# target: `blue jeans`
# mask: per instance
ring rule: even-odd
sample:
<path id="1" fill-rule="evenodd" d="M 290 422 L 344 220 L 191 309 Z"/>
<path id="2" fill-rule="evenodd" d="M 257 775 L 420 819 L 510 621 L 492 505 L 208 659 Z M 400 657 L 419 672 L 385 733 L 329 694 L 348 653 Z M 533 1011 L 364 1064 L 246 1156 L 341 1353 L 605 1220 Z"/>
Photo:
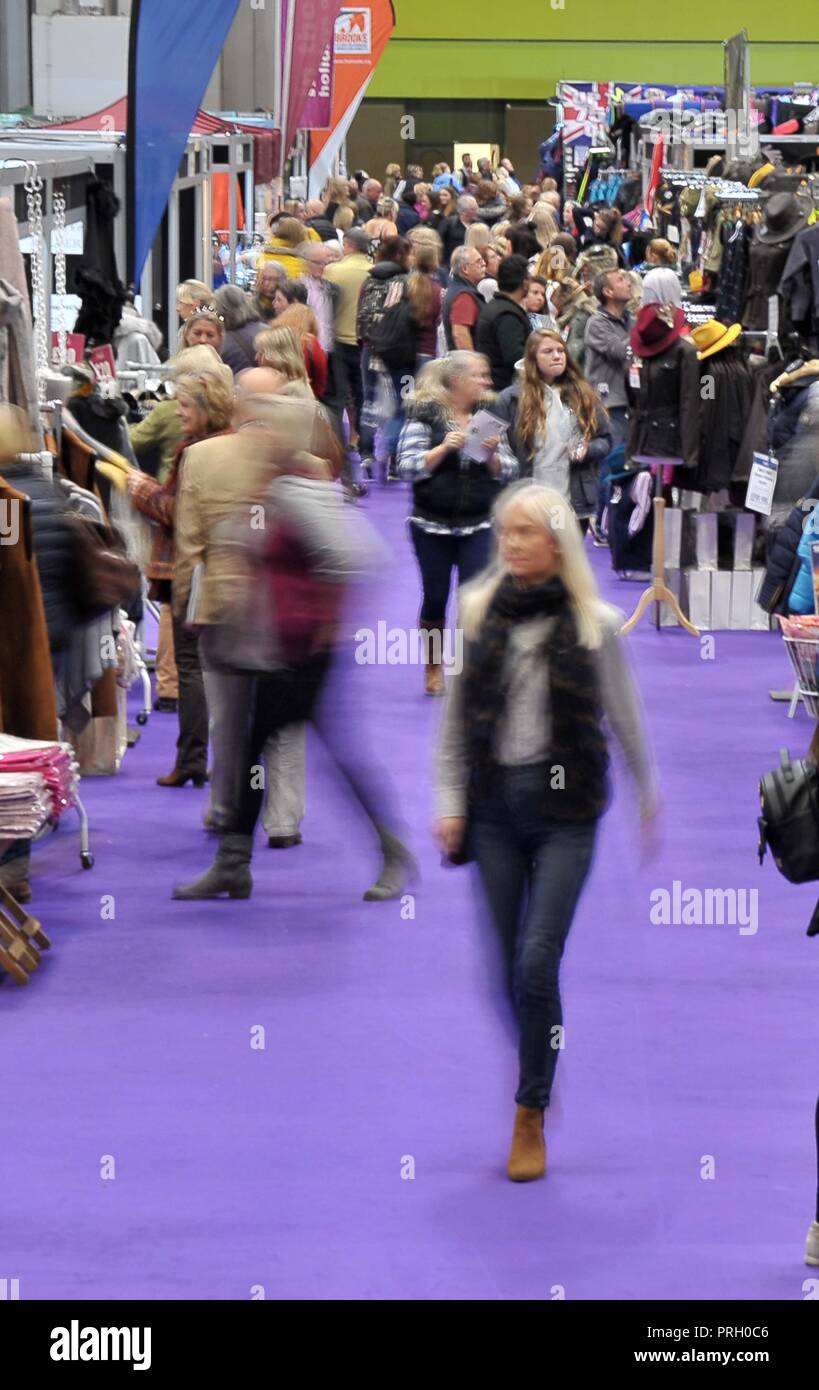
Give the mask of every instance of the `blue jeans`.
<path id="1" fill-rule="evenodd" d="M 559 984 L 560 962 L 575 910 L 593 859 L 597 822 L 573 823 L 547 820 L 543 813 L 543 793 L 551 768 L 544 764 L 497 769 L 491 791 L 478 802 L 473 813 L 473 849 L 500 946 L 507 990 L 515 1009 L 519 1032 L 519 1083 L 515 1102 L 533 1108 L 548 1108 L 562 1037 L 562 1011 Z"/>
<path id="2" fill-rule="evenodd" d="M 610 454 L 600 462 L 598 480 L 598 496 L 596 516 L 596 520 L 598 527 L 602 525 L 602 520 L 605 510 L 609 503 L 612 490 L 612 484 L 610 480 Z M 613 449 L 626 442 L 628 436 L 629 424 L 627 417 L 627 406 L 609 408 L 608 412 L 611 425 L 613 438 L 612 445 Z"/>
<path id="3" fill-rule="evenodd" d="M 492 530 L 488 528 L 463 536 L 430 533 L 411 523 L 410 531 L 421 574 L 423 597 L 420 617 L 423 621 L 443 627 L 451 584 L 452 569 L 457 568 L 459 584 L 465 584 L 488 565 L 491 557 Z"/>

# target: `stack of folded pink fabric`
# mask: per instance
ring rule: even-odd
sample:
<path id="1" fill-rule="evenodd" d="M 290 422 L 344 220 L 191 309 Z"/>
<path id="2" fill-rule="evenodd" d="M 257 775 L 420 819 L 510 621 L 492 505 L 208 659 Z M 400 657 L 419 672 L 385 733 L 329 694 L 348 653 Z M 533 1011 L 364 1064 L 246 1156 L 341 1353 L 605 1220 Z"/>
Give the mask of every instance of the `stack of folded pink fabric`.
<path id="1" fill-rule="evenodd" d="M 0 733 L 0 799 L 8 795 L 10 802 L 23 791 L 20 782 L 12 785 L 13 779 L 22 776 L 41 780 L 48 809 L 44 819 L 54 821 L 75 802 L 79 777 L 73 751 L 69 745 L 24 739 Z M 30 784 L 30 794 L 34 794 L 35 788 Z"/>

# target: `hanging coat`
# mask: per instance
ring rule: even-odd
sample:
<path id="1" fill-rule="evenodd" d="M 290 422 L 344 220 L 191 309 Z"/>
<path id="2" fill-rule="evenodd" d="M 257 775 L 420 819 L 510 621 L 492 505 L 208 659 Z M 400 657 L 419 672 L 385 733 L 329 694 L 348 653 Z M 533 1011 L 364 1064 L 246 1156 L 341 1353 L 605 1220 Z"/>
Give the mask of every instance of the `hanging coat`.
<path id="1" fill-rule="evenodd" d="M 19 523 L 15 542 L 0 545 L 0 611 L 3 615 L 3 639 L 0 645 L 0 730 L 20 737 L 54 741 L 57 737 L 57 713 L 49 642 L 39 578 L 32 547 L 30 502 L 0 477 L 0 504 L 6 516 L 13 515 L 8 509 L 11 503 L 18 509 Z"/>
<path id="2" fill-rule="evenodd" d="M 120 209 L 120 203 L 109 182 L 93 179 L 88 182 L 86 193 L 86 223 L 83 253 L 74 274 L 71 292 L 80 295 L 82 303 L 73 332 L 86 336 L 87 349 L 113 342 L 115 331 L 120 323 L 127 293 L 119 278 L 114 249 L 114 220 Z"/>
<path id="3" fill-rule="evenodd" d="M 630 456 L 640 455 L 669 458 L 682 458 L 687 468 L 696 468 L 699 461 L 700 366 L 693 343 L 689 339 L 679 338 L 664 352 L 641 360 L 639 389 L 635 390 L 629 385 L 631 427 L 629 441 Z"/>

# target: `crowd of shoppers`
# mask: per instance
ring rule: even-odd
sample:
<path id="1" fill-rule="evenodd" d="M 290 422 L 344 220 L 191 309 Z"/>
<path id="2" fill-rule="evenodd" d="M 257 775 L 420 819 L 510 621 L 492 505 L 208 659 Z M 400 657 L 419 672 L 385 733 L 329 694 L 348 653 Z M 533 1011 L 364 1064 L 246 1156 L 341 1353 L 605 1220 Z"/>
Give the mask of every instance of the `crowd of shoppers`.
<path id="1" fill-rule="evenodd" d="M 439 762 L 439 843 L 452 862 L 477 859 L 520 1029 L 520 1075 L 509 1177 L 529 1181 L 545 1171 L 543 1127 L 557 1056 L 546 1039 L 560 1023 L 559 960 L 591 859 L 606 796 L 605 716 L 623 745 L 647 823 L 656 815 L 657 795 L 637 700 L 616 632 L 620 619 L 597 598 L 582 541 L 589 523 L 598 535 L 607 459 L 626 427 L 624 374 L 635 283 L 623 268 L 619 219 L 576 207 L 566 219 L 554 187 L 523 184 L 509 164 L 464 158 L 462 169 L 389 166 L 383 178 L 330 179 L 322 200 L 290 200 L 271 220 L 251 292 L 226 283 L 215 293 L 194 281 L 179 287 L 180 337 L 173 392 L 134 433 L 135 449 L 159 445 L 163 464 L 156 478 L 133 469 L 119 475 L 135 507 L 154 523 L 149 592 L 163 605 L 162 665 L 175 671 L 174 695 L 159 697 L 180 716 L 176 763 L 160 785 L 211 784 L 204 824 L 220 838 L 216 858 L 199 880 L 175 888 L 177 900 L 250 897 L 254 831 L 261 816 L 271 849 L 299 844 L 305 800 L 304 728 L 314 723 L 374 832 L 380 867 L 365 899 L 400 897 L 416 870 L 389 780 L 355 730 L 341 727 L 326 687 L 342 662 L 337 639 L 346 587 L 376 563 L 377 546 L 352 507 L 376 476 L 409 484 L 408 533 L 420 575 L 425 694 L 448 697 Z M 453 577 L 468 647 L 461 677 L 445 680 L 445 632 L 454 615 Z M 658 275 L 674 274 L 661 246 L 650 263 Z M 554 763 L 572 769 L 564 789 L 554 792 Z"/>

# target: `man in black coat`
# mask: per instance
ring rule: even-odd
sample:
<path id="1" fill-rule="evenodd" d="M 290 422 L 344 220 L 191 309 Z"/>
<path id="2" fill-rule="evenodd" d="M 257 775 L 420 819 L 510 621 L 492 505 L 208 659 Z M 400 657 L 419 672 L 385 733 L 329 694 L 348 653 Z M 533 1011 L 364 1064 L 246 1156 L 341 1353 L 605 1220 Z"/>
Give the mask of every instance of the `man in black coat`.
<path id="1" fill-rule="evenodd" d="M 500 392 L 511 385 L 515 375 L 515 364 L 522 358 L 531 328 L 530 318 L 521 305 L 529 286 L 529 272 L 527 262 L 523 256 L 513 255 L 501 260 L 498 272 L 498 293 L 480 310 L 475 335 L 475 350 L 486 355 L 490 363 L 494 391 Z"/>

